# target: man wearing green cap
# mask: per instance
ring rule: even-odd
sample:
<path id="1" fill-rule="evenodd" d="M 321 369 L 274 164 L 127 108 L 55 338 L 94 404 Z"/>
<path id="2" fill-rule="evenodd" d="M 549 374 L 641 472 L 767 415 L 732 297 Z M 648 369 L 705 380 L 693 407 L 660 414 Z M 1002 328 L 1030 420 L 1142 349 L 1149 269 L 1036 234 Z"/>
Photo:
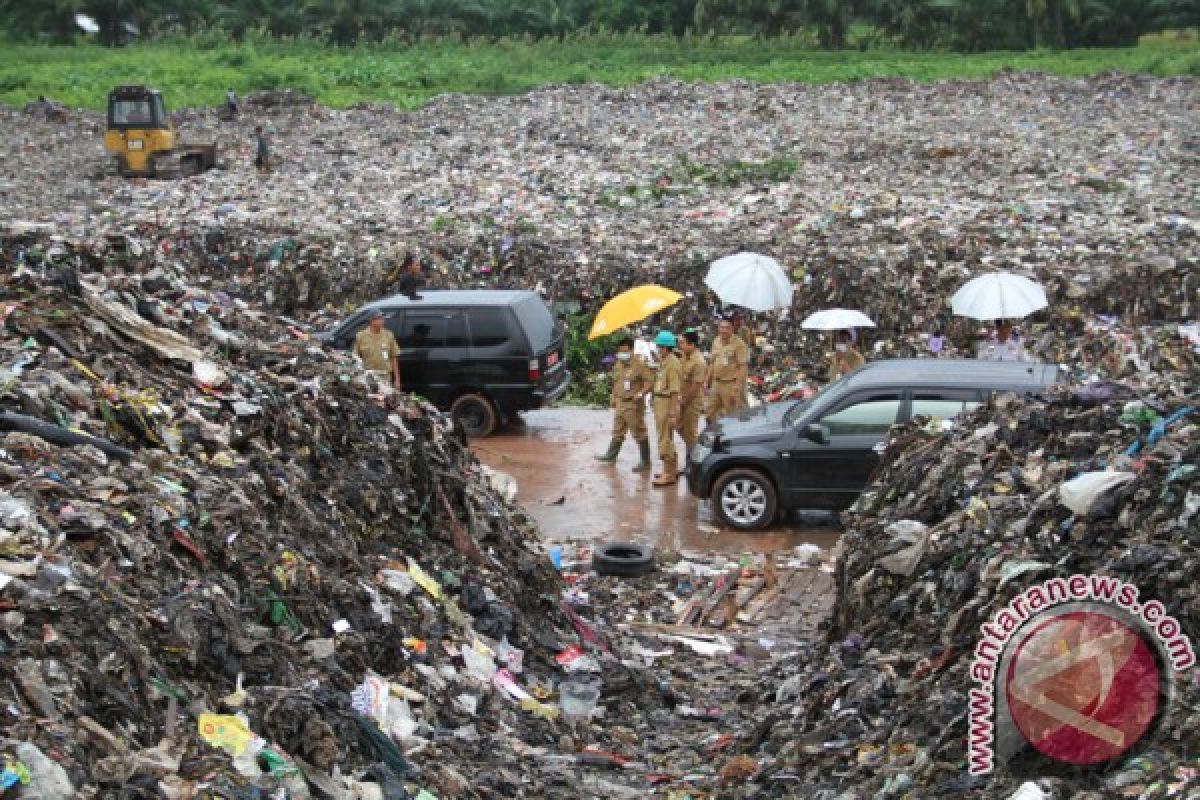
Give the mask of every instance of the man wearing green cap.
<path id="1" fill-rule="evenodd" d="M 675 335 L 665 330 L 659 332 L 655 339 L 658 355 L 659 366 L 653 386 L 653 406 L 658 442 L 659 455 L 663 462 L 663 471 L 654 477 L 653 485 L 659 487 L 674 485 L 677 481 L 677 454 L 674 442 L 674 436 L 679 427 L 682 389 L 682 366 L 673 351 L 677 344 Z"/>

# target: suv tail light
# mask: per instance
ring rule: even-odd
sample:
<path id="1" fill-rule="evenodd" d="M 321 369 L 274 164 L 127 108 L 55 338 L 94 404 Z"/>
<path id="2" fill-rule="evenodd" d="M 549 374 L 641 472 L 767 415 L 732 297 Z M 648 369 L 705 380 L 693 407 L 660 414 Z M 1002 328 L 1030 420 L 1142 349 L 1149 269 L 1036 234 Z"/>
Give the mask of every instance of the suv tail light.
<path id="1" fill-rule="evenodd" d="M 528 363 L 528 379 L 532 382 L 536 382 L 540 380 L 541 374 L 539 359 L 530 359 Z"/>

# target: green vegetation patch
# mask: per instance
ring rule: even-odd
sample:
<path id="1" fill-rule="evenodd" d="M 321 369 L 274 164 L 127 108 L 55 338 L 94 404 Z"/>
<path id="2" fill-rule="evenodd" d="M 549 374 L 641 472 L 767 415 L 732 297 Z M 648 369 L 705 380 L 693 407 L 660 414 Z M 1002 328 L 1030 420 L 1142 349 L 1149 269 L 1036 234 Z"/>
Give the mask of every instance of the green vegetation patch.
<path id="1" fill-rule="evenodd" d="M 1200 74 L 1200 46 L 1195 41 L 1161 38 L 1130 48 L 959 54 L 892 50 L 814 51 L 798 36 L 764 40 L 738 36 L 696 38 L 623 34 L 572 36 L 563 40 L 423 41 L 408 47 L 397 43 L 338 48 L 312 40 L 282 40 L 251 36 L 239 43 L 214 41 L 211 33 L 202 40 L 197 37 L 117 48 L 4 43 L 0 48 L 0 102 L 21 106 L 41 93 L 72 107 L 102 110 L 108 89 L 120 83 L 147 83 L 163 90 L 171 107 L 216 106 L 231 85 L 241 93 L 286 87 L 306 92 L 330 107 L 344 107 L 360 102 L 380 102 L 407 109 L 418 108 L 440 93 L 513 94 L 548 85 L 599 83 L 622 87 L 658 77 L 704 82 L 742 79 L 760 82 L 830 83 L 879 78 L 905 78 L 918 81 L 987 78 L 1002 70 L 1036 70 L 1073 77 L 1112 71 L 1169 76 Z M 755 170 L 774 172 L 787 167 L 782 164 L 714 167 L 713 180 L 748 181 L 773 179 L 770 174 L 755 178 Z"/>

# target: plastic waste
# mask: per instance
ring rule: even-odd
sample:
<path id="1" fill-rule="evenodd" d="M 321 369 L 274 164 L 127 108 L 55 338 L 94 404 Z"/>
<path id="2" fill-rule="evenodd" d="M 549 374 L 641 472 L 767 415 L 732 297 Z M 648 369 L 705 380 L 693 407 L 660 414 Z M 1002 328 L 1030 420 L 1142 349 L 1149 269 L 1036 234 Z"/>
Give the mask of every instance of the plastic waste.
<path id="1" fill-rule="evenodd" d="M 1103 471 L 1083 473 L 1061 485 L 1059 491 L 1059 501 L 1074 513 L 1084 515 L 1088 514 L 1102 495 L 1137 478 L 1136 473 Z"/>
<path id="2" fill-rule="evenodd" d="M 21 791 L 21 798 L 31 800 L 66 800 L 76 796 L 76 791 L 66 771 L 62 766 L 45 755 L 40 748 L 30 742 L 21 742 L 16 745 L 15 752 L 17 758 L 28 772 L 29 779 Z"/>
<path id="3" fill-rule="evenodd" d="M 571 682 L 564 682 L 558 686 L 560 702 L 564 719 L 575 722 L 587 720 L 595 709 L 600 695 L 600 688 L 593 683 Z"/>

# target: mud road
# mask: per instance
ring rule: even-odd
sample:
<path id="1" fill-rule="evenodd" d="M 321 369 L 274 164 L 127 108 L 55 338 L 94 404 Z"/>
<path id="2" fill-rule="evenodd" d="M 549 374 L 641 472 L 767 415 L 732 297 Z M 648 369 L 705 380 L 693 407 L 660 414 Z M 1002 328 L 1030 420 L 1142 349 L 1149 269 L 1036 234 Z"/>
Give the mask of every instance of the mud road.
<path id="1" fill-rule="evenodd" d="M 776 552 L 809 542 L 827 551 L 840 535 L 826 515 L 811 514 L 792 515 L 765 533 L 743 533 L 721 528 L 706 503 L 690 495 L 682 479 L 676 486 L 662 489 L 651 486 L 650 476 L 631 472 L 638 459 L 635 446 L 628 439 L 615 466 L 602 464 L 592 458 L 606 449 L 609 439 L 610 412 L 602 410 L 564 408 L 526 413 L 520 422 L 472 445 L 482 462 L 517 479 L 517 499 L 540 525 L 544 536 L 551 541 L 638 541 L 655 544 L 659 549 L 734 552 Z"/>

